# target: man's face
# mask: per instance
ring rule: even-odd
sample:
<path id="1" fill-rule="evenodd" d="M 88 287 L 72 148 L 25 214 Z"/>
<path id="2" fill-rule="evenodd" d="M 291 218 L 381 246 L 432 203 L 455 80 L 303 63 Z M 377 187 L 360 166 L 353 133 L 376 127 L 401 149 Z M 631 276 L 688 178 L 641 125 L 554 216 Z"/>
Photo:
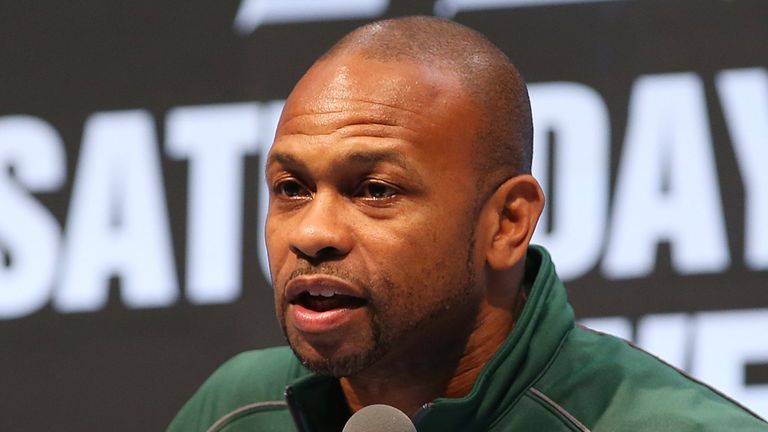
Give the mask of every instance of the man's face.
<path id="1" fill-rule="evenodd" d="M 437 356 L 442 346 L 460 345 L 473 326 L 476 311 L 483 293 L 477 276 L 484 260 L 473 246 L 477 202 L 476 179 L 472 163 L 472 142 L 478 122 L 478 112 L 456 77 L 443 75 L 412 63 L 395 62 L 385 63 L 347 54 L 315 65 L 296 87 L 287 101 L 267 164 L 267 180 L 271 191 L 266 236 L 278 318 L 295 353 L 311 368 L 321 373 L 347 377 L 380 362 L 402 364 L 431 351 Z"/>

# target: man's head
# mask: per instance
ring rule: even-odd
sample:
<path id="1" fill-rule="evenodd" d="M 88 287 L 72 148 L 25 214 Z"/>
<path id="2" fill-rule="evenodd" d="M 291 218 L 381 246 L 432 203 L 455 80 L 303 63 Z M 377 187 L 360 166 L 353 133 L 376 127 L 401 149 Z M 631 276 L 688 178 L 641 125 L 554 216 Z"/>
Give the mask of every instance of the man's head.
<path id="1" fill-rule="evenodd" d="M 424 368 L 446 356 L 460 356 L 469 337 L 484 328 L 485 315 L 503 313 L 519 281 L 525 250 L 543 202 L 536 182 L 523 173 L 530 171 L 531 139 L 530 113 L 524 83 L 506 57 L 481 35 L 457 24 L 433 18 L 407 18 L 370 24 L 348 35 L 312 66 L 288 98 L 267 163 L 267 177 L 271 190 L 266 235 L 278 317 L 294 351 L 308 366 L 320 372 L 341 376 L 353 375 L 378 364 L 393 368 L 418 358 Z"/>

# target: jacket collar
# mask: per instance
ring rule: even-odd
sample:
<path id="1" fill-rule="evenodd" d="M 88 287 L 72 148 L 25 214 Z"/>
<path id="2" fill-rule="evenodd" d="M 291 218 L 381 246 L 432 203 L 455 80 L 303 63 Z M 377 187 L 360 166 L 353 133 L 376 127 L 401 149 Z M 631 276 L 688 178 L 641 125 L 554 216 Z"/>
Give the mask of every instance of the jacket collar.
<path id="1" fill-rule="evenodd" d="M 556 352 L 564 336 L 574 325 L 573 311 L 568 303 L 565 289 L 557 276 L 549 254 L 541 246 L 531 246 L 528 251 L 524 287 L 529 290 L 527 302 L 511 333 L 493 356 L 480 372 L 470 393 L 462 398 L 439 398 L 423 407 L 416 415 L 414 420 L 420 432 L 445 431 L 449 426 L 458 430 L 487 430 L 530 386 Z M 322 431 L 341 430 L 350 413 L 337 379 L 311 374 L 297 380 L 286 388 L 286 399 L 300 431 Z"/>
<path id="2" fill-rule="evenodd" d="M 482 370 L 469 394 L 462 398 L 453 399 L 439 398 L 417 415 L 416 420 L 420 431 L 434 431 L 445 430 L 446 425 L 457 425 L 456 430 L 487 430 L 530 386 L 556 352 L 564 336 L 574 325 L 573 311 L 568 303 L 565 289 L 557 277 L 549 254 L 541 246 L 530 246 L 527 256 L 526 280 L 524 284 L 529 291 L 528 300 L 511 333 Z"/>

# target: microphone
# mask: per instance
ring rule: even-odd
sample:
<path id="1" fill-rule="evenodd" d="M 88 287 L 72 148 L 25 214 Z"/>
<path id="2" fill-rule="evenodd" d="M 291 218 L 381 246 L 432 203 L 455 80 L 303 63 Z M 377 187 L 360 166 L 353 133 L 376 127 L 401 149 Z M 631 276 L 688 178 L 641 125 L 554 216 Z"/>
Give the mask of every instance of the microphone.
<path id="1" fill-rule="evenodd" d="M 388 405 L 380 404 L 374 404 L 363 408 L 352 415 L 345 425 L 342 432 L 417 432 L 415 426 L 409 417 L 397 408 Z"/>

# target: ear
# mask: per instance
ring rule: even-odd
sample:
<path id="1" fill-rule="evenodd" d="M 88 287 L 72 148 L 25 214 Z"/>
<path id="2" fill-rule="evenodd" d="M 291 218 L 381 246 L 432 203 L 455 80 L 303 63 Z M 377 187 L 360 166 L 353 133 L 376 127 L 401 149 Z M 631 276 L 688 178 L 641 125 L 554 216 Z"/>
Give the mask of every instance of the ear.
<path id="1" fill-rule="evenodd" d="M 501 271 L 506 270 L 516 265 L 523 259 L 544 205 L 544 195 L 536 179 L 529 175 L 520 175 L 511 178 L 498 187 L 489 200 L 485 211 L 489 212 L 488 216 L 492 222 L 491 228 L 493 232 L 486 255 L 486 261 L 493 270 Z"/>

